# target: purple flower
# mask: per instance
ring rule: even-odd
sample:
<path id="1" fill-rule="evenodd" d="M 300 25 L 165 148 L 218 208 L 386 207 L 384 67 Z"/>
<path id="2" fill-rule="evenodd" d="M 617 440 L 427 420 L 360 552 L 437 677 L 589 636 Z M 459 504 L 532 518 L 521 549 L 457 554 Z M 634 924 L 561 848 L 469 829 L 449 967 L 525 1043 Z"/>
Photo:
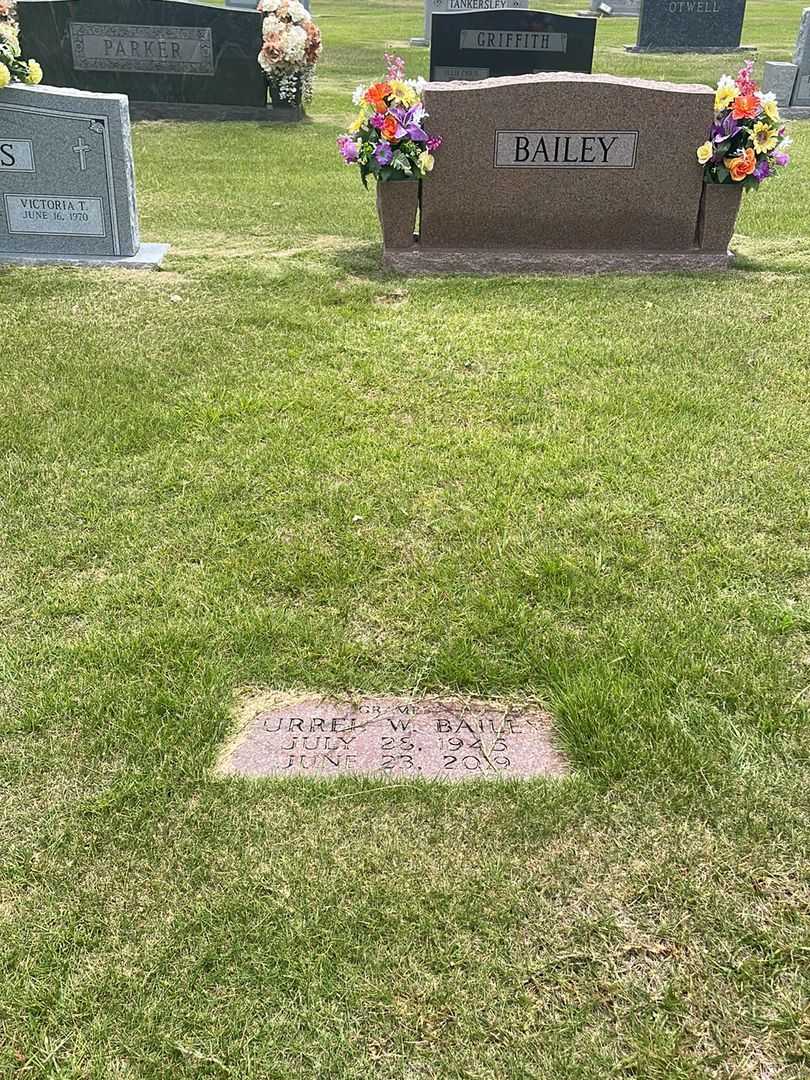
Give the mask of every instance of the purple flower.
<path id="1" fill-rule="evenodd" d="M 719 143 L 731 138 L 739 132 L 741 125 L 734 119 L 732 114 L 728 113 L 722 121 L 714 123 L 711 130 L 711 135 L 712 141 Z"/>
<path id="2" fill-rule="evenodd" d="M 377 145 L 374 152 L 375 159 L 379 165 L 384 166 L 390 163 L 393 156 L 393 152 L 392 148 L 388 142 L 381 141 Z"/>
<path id="3" fill-rule="evenodd" d="M 369 122 L 371 126 L 378 130 L 382 128 L 384 122 L 385 114 L 375 112 L 370 118 Z"/>
<path id="4" fill-rule="evenodd" d="M 358 149 L 356 144 L 350 136 L 346 135 L 341 135 L 337 141 L 339 151 L 343 158 L 346 164 L 351 164 L 357 162 L 358 158 Z"/>
<path id="5" fill-rule="evenodd" d="M 756 166 L 752 175 L 760 182 L 768 178 L 771 174 L 771 170 L 767 158 L 762 156 Z"/>
<path id="6" fill-rule="evenodd" d="M 408 109 L 394 107 L 391 111 L 400 126 L 395 137 L 400 140 L 406 136 L 416 142 L 425 142 L 428 136 L 421 126 L 425 113 L 424 107 L 420 102 Z"/>
<path id="7" fill-rule="evenodd" d="M 782 167 L 787 166 L 790 160 L 790 156 L 782 151 L 775 151 L 772 156 L 775 164 Z"/>
<path id="8" fill-rule="evenodd" d="M 442 144 L 442 138 L 439 136 L 429 136 L 426 145 L 428 151 L 432 153 L 440 148 Z"/>

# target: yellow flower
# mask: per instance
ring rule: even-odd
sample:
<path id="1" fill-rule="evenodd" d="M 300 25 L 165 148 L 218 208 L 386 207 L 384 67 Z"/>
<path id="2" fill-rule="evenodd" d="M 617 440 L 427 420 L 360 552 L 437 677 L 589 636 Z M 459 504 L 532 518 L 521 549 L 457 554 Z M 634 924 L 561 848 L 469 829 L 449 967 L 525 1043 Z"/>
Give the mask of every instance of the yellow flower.
<path id="1" fill-rule="evenodd" d="M 356 133 L 366 123 L 366 117 L 363 111 L 360 111 L 354 121 L 349 125 L 348 130 L 349 133 Z"/>
<path id="2" fill-rule="evenodd" d="M 10 83 L 11 79 L 10 73 L 8 69 L 4 64 L 0 62 L 0 88 L 6 87 Z"/>
<path id="3" fill-rule="evenodd" d="M 697 149 L 697 157 L 700 164 L 704 165 L 709 161 L 713 154 L 713 144 L 709 141 L 707 141 Z"/>
<path id="4" fill-rule="evenodd" d="M 428 173 L 433 169 L 434 163 L 434 158 L 429 152 L 425 151 L 419 155 L 417 162 L 419 167 L 423 173 Z"/>
<path id="5" fill-rule="evenodd" d="M 417 102 L 418 98 L 413 88 L 401 81 L 397 80 L 392 80 L 389 84 L 395 96 L 405 107 L 409 107 L 413 105 Z"/>
<path id="6" fill-rule="evenodd" d="M 768 153 L 776 147 L 778 142 L 778 137 L 775 131 L 768 124 L 761 122 L 757 122 L 749 134 L 749 139 L 753 144 L 758 153 Z"/>
<path id="7" fill-rule="evenodd" d="M 761 100 L 763 111 L 768 118 L 775 123 L 780 123 L 780 118 L 778 108 L 778 103 L 775 94 L 769 93 L 762 96 Z"/>
<path id="8" fill-rule="evenodd" d="M 715 111 L 720 112 L 727 108 L 739 94 L 739 90 L 733 80 L 729 76 L 724 76 L 719 82 L 715 97 Z"/>
<path id="9" fill-rule="evenodd" d="M 42 68 L 36 60 L 30 59 L 28 62 L 28 71 L 24 81 L 26 84 L 33 85 L 39 84 L 42 80 L 43 76 Z"/>

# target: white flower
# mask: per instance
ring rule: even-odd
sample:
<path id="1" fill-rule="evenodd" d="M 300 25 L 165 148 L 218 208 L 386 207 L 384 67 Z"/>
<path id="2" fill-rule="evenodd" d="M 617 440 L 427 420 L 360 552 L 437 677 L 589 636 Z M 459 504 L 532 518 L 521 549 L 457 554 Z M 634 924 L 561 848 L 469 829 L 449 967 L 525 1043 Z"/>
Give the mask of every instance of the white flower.
<path id="1" fill-rule="evenodd" d="M 736 84 L 734 79 L 728 75 L 724 75 L 719 80 L 717 86 L 718 89 L 736 89 Z"/>
<path id="2" fill-rule="evenodd" d="M 300 23 L 309 20 L 309 14 L 304 6 L 297 0 L 288 0 L 288 14 L 294 23 Z"/>
<path id="3" fill-rule="evenodd" d="M 263 21 L 262 28 L 262 34 L 265 38 L 271 34 L 281 32 L 285 25 L 283 22 L 271 14 L 266 17 Z"/>
<path id="4" fill-rule="evenodd" d="M 274 13 L 278 8 L 281 0 L 262 0 L 261 5 L 259 10 L 266 13 Z"/>
<path id="5" fill-rule="evenodd" d="M 285 59 L 291 63 L 299 63 L 304 60 L 305 50 L 307 42 L 307 36 L 306 31 L 299 26 L 295 25 L 289 25 L 285 36 L 284 47 L 284 51 Z"/>
<path id="6" fill-rule="evenodd" d="M 365 87 L 361 85 L 358 85 L 352 96 L 352 101 L 354 105 L 359 105 L 363 98 L 366 91 Z"/>
<path id="7" fill-rule="evenodd" d="M 778 149 L 783 152 L 787 149 L 792 145 L 794 140 L 790 137 L 785 137 L 779 145 Z"/>
<path id="8" fill-rule="evenodd" d="M 763 106 L 767 104 L 773 103 L 777 102 L 776 94 L 772 92 L 768 92 L 757 96 L 759 96 L 760 101 Z"/>

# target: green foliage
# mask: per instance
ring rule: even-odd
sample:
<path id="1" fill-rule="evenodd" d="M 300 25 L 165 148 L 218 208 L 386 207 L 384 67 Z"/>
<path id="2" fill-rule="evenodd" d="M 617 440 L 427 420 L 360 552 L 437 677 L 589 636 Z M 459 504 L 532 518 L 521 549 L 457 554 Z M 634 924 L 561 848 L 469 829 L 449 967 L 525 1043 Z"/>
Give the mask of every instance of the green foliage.
<path id="1" fill-rule="evenodd" d="M 350 92 L 421 27 L 422 2 L 317 0 L 326 42 L 311 122 L 300 125 L 142 123 L 134 127 L 142 233 L 173 245 L 164 273 L 5 269 L 0 277 L 0 995 L 0 1076 L 14 1080 L 550 1080 L 800 1080 L 807 1075 L 807 733 L 810 608 L 807 324 L 810 320 L 810 173 L 800 166 L 744 203 L 736 244 L 742 267 L 724 275 L 581 278 L 405 279 L 383 272 L 373 202 L 334 153 Z M 325 691 L 444 691 L 543 701 L 551 710 L 574 773 L 563 783 L 437 786 L 369 781 L 248 783 L 215 779 L 210 768 L 230 730 L 235 689 L 252 685 Z M 596 70 L 713 82 L 734 58 L 627 55 L 632 20 L 600 21 Z M 788 58 L 802 3 L 749 0 L 745 36 L 764 57 Z M 794 124 L 796 159 L 808 158 L 810 126 Z M 425 70 L 426 51 L 409 51 L 409 71 Z"/>

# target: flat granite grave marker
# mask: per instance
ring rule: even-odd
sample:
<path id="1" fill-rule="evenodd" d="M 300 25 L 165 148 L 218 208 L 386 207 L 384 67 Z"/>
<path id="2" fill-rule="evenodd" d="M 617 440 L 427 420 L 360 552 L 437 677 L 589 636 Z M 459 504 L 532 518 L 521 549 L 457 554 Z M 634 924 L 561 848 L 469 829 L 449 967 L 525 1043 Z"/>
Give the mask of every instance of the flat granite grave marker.
<path id="1" fill-rule="evenodd" d="M 543 71 L 591 72 L 597 20 L 536 11 L 482 11 L 433 17 L 433 36 L 430 55 L 430 81 L 442 82 L 482 80 L 496 76 L 519 75 Z"/>
<path id="2" fill-rule="evenodd" d="M 745 12 L 746 0 L 642 0 L 636 46 L 626 47 L 633 52 L 686 52 L 723 53 L 755 50 L 741 47 L 740 43 Z"/>
<path id="3" fill-rule="evenodd" d="M 430 83 L 422 94 L 431 129 L 444 138 L 432 172 L 421 184 L 377 183 L 386 264 L 407 273 L 599 272 L 725 268 L 741 192 L 736 185 L 706 185 L 694 150 L 705 138 L 714 113 L 714 91 L 707 87 L 563 72 L 462 83 Z M 421 207 L 419 237 L 413 238 L 419 198 Z"/>
<path id="4" fill-rule="evenodd" d="M 370 697 L 349 701 L 324 698 L 304 698 L 262 708 L 248 704 L 246 722 L 232 747 L 223 755 L 218 770 L 221 774 L 254 777 L 308 776 L 317 778 L 363 775 L 411 779 L 452 780 L 562 776 L 568 771 L 565 759 L 552 745 L 550 716 L 539 709 L 516 709 L 495 703 L 385 697 Z"/>
<path id="5" fill-rule="evenodd" d="M 764 68 L 763 91 L 775 93 L 782 115 L 786 118 L 803 119 L 810 118 L 810 8 L 805 8 L 802 15 L 792 63 L 782 62 L 766 62 Z"/>
<path id="6" fill-rule="evenodd" d="M 51 84 L 100 92 L 126 93 L 133 118 L 224 120 L 272 120 L 272 111 L 267 108 L 267 85 L 256 60 L 261 44 L 261 16 L 258 12 L 238 11 L 185 0 L 20 0 L 17 9 L 24 49 L 40 61 Z"/>
<path id="7" fill-rule="evenodd" d="M 431 41 L 431 30 L 432 18 L 434 14 L 456 14 L 473 11 L 484 10 L 498 11 L 528 9 L 528 0 L 425 0 L 424 25 L 424 37 L 410 39 L 410 44 L 414 46 L 429 46 Z"/>
<path id="8" fill-rule="evenodd" d="M 66 263 L 123 266 L 146 268 L 159 264 L 168 249 L 164 244 L 140 244 L 136 203 L 128 105 L 124 95 L 103 95 L 47 86 L 28 87 L 14 84 L 0 91 L 0 261 L 7 263 Z"/>

